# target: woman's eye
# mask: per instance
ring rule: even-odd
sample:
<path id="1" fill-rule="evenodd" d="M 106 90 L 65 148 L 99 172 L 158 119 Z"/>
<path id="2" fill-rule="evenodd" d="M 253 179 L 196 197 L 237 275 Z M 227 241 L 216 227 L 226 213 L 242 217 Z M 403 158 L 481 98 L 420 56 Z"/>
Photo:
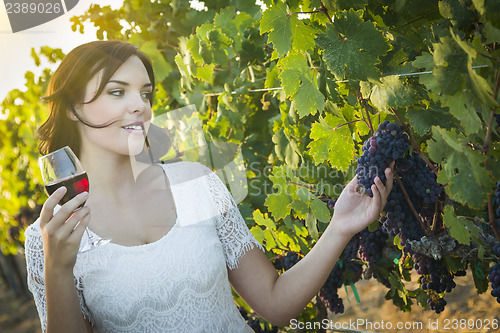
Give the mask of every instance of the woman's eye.
<path id="1" fill-rule="evenodd" d="M 151 99 L 151 98 L 153 94 L 152 92 L 145 92 L 143 93 L 142 94 L 143 98 L 148 99 L 148 100 Z"/>
<path id="2" fill-rule="evenodd" d="M 107 93 L 114 96 L 122 96 L 124 93 L 124 91 L 120 89 L 121 90 L 112 90 Z"/>

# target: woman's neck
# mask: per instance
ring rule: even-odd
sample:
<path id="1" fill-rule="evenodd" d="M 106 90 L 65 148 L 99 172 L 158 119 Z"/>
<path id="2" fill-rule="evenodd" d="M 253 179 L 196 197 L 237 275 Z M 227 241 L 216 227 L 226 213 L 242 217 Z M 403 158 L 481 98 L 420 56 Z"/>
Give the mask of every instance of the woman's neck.
<path id="1" fill-rule="evenodd" d="M 90 186 L 89 192 L 93 198 L 100 198 L 102 197 L 119 199 L 128 197 L 146 184 L 144 171 L 152 165 L 136 161 L 135 156 L 122 155 L 96 151 L 88 152 L 82 149 L 81 156 L 81 162 L 89 178 Z"/>

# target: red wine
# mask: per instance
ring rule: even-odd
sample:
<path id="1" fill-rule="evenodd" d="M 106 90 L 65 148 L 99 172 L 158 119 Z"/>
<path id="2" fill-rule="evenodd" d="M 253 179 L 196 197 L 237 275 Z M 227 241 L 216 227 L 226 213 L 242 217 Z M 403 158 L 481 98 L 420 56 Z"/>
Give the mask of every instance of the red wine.
<path id="1" fill-rule="evenodd" d="M 89 192 L 89 183 L 88 178 L 86 172 L 84 172 L 79 174 L 52 182 L 46 185 L 45 187 L 50 196 L 55 191 L 60 187 L 64 185 L 67 189 L 67 191 L 63 198 L 61 199 L 60 204 L 64 204 L 80 193 L 85 191 Z M 83 204 L 79 207 L 81 207 L 85 204 Z"/>

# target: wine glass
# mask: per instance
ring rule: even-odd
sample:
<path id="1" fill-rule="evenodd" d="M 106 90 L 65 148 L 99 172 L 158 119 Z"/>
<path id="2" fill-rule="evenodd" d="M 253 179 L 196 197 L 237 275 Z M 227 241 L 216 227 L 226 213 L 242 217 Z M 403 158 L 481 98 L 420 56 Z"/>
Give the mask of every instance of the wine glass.
<path id="1" fill-rule="evenodd" d="M 50 195 L 61 186 L 65 186 L 67 190 L 63 198 L 61 199 L 60 204 L 64 204 L 80 193 L 85 191 L 89 192 L 89 183 L 87 175 L 77 157 L 69 147 L 66 146 L 39 158 L 39 164 L 46 190 Z M 86 229 L 87 241 L 83 248 L 78 251 L 81 253 L 94 249 L 98 246 L 108 243 L 111 239 L 105 239 L 91 236 L 87 227 Z M 79 208 L 83 207 L 85 203 L 82 203 Z"/>

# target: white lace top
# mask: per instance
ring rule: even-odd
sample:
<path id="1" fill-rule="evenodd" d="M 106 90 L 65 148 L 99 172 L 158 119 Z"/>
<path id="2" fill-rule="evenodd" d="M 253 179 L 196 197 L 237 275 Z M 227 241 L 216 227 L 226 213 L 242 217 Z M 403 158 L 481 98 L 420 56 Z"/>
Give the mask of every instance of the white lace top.
<path id="1" fill-rule="evenodd" d="M 126 246 L 110 243 L 78 255 L 73 273 L 83 315 L 92 323 L 95 332 L 253 332 L 241 316 L 233 300 L 226 267 L 234 269 L 245 252 L 255 246 L 263 249 L 250 232 L 228 190 L 215 173 L 198 163 L 181 162 L 162 166 L 169 180 L 177 212 L 177 220 L 173 228 L 157 242 L 136 246 Z M 25 231 L 25 242 L 29 289 L 33 294 L 44 333 L 46 328 L 46 305 L 45 301 L 43 248 L 38 219 Z"/>

